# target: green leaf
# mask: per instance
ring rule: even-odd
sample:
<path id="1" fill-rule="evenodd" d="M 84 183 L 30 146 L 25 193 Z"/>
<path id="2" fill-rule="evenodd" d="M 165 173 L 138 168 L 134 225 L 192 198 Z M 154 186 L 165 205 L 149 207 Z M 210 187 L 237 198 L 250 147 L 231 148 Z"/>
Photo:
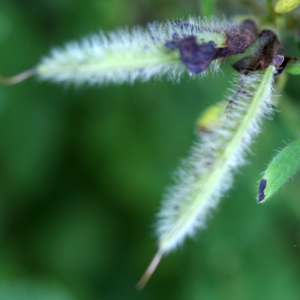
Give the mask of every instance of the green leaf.
<path id="1" fill-rule="evenodd" d="M 277 0 L 275 4 L 274 9 L 275 12 L 280 14 L 288 12 L 293 9 L 297 7 L 300 3 L 300 1 L 298 0 Z"/>
<path id="2" fill-rule="evenodd" d="M 300 168 L 300 140 L 297 140 L 286 147 L 282 150 L 276 155 L 268 166 L 260 182 L 257 200 L 261 203 L 271 197 L 278 189 L 282 187 L 287 180 Z"/>
<path id="3" fill-rule="evenodd" d="M 288 74 L 296 75 L 300 75 L 300 62 L 295 63 L 291 64 L 286 67 L 286 72 L 290 73 Z"/>

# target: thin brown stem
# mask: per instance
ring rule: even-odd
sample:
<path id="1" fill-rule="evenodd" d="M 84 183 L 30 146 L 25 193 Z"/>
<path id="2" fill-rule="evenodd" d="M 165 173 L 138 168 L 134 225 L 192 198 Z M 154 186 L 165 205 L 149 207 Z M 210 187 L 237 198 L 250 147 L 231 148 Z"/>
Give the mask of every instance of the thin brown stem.
<path id="1" fill-rule="evenodd" d="M 32 68 L 32 69 L 27 70 L 16 75 L 11 77 L 2 77 L 4 76 L 0 75 L 0 85 L 13 85 L 19 83 L 36 74 L 37 70 L 36 68 Z"/>
<path id="2" fill-rule="evenodd" d="M 145 286 L 158 265 L 164 253 L 160 250 L 158 250 L 148 267 L 143 275 L 136 285 L 137 289 L 142 290 Z"/>

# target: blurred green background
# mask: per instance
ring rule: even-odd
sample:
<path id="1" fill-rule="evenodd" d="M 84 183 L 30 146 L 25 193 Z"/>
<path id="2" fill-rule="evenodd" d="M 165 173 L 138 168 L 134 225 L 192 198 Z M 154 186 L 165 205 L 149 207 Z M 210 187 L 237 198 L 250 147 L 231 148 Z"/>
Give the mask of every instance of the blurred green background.
<path id="1" fill-rule="evenodd" d="M 177 251 L 164 258 L 145 290 L 139 293 L 134 286 L 156 251 L 153 227 L 163 191 L 172 182 L 171 177 L 181 158 L 185 157 L 193 140 L 197 116 L 205 108 L 221 99 L 234 73 L 230 66 L 232 59 L 223 64 L 223 73 L 203 79 L 191 79 L 186 75 L 178 85 L 165 80 L 119 86 L 93 87 L 71 87 L 39 82 L 35 78 L 12 87 L 0 87 L 0 300 L 48 300 L 190 299 L 227 299 L 300 299 L 300 203 L 299 174 L 266 205 L 256 205 L 256 190 L 261 173 L 275 152 L 287 142 L 299 137 L 300 128 L 299 77 L 288 78 L 286 92 L 281 92 L 279 110 L 273 121 L 265 121 L 261 134 L 253 146 L 246 165 L 235 176 L 235 186 L 228 193 L 210 219 L 206 230 L 200 232 Z M 5 75 L 12 75 L 33 66 L 54 46 L 60 46 L 71 40 L 77 40 L 100 29 L 111 30 L 124 26 L 143 25 L 155 20 L 177 19 L 184 16 L 201 14 L 200 2 L 189 0 L 113 0 L 109 1 L 99 0 L 0 0 L 0 70 Z M 220 1 L 217 16 L 252 13 L 251 6 L 244 7 L 235 1 Z M 287 37 L 285 47 L 288 54 L 299 55 L 293 35 Z M 262 1 L 255 1 L 250 3 L 257 9 Z"/>

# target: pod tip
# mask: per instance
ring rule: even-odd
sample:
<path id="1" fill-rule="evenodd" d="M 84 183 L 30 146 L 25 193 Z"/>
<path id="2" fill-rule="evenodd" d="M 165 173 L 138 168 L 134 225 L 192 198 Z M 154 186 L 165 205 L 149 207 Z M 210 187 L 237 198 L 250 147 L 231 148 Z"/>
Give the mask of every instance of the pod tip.
<path id="1" fill-rule="evenodd" d="M 0 75 L 0 85 L 13 85 L 19 83 L 36 74 L 37 73 L 37 69 L 35 67 L 20 73 L 14 76 L 10 77 L 2 77 L 4 76 Z"/>
<path id="2" fill-rule="evenodd" d="M 160 250 L 158 250 L 145 272 L 140 279 L 137 284 L 136 287 L 138 290 L 142 290 L 145 286 L 154 272 L 158 265 L 164 253 Z"/>

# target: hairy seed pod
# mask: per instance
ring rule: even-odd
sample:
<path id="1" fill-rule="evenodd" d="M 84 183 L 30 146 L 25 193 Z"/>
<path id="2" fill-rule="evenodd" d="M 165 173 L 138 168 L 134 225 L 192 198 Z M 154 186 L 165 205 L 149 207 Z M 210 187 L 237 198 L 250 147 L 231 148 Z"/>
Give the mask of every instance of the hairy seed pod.
<path id="1" fill-rule="evenodd" d="M 218 203 L 223 194 L 232 186 L 233 174 L 237 167 L 243 164 L 245 154 L 253 139 L 259 132 L 261 123 L 264 116 L 270 117 L 273 111 L 271 97 L 273 78 L 275 67 L 271 64 L 266 70 L 244 74 L 240 74 L 231 90 L 231 94 L 227 100 L 228 104 L 224 114 L 217 114 L 218 120 L 211 122 L 208 128 L 200 133 L 200 139 L 192 148 L 190 157 L 182 162 L 182 167 L 176 172 L 175 184 L 167 192 L 159 213 L 156 231 L 158 239 L 158 251 L 152 262 L 139 282 L 139 287 L 144 286 L 154 270 L 162 256 L 177 247 L 189 236 L 193 236 L 198 228 L 204 228 L 211 211 Z"/>

